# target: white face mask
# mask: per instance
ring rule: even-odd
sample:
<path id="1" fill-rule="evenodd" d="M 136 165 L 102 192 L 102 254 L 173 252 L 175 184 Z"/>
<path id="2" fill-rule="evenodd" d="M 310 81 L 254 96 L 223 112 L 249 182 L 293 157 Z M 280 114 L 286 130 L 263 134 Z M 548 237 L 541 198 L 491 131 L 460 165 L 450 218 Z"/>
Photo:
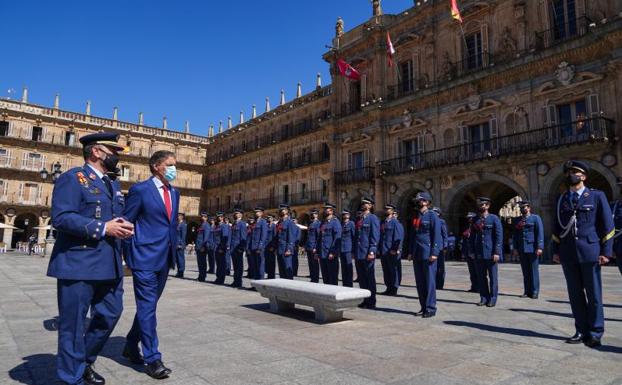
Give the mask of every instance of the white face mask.
<path id="1" fill-rule="evenodd" d="M 167 166 L 164 174 L 164 178 L 168 181 L 171 182 L 175 180 L 176 178 L 176 166 L 172 165 L 173 166 Z"/>

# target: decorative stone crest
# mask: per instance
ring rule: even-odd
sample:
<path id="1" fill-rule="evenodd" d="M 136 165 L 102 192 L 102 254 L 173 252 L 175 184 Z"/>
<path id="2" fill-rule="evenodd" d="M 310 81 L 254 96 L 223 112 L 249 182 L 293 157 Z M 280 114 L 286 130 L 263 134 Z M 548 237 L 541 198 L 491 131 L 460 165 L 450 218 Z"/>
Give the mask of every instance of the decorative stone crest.
<path id="1" fill-rule="evenodd" d="M 557 69 L 555 73 L 557 81 L 563 85 L 567 86 L 571 83 L 574 78 L 575 74 L 574 66 L 569 64 L 564 61 L 559 64 Z"/>
<path id="2" fill-rule="evenodd" d="M 344 34 L 344 22 L 342 18 L 340 17 L 338 17 L 335 27 L 335 35 L 338 39 L 339 38 Z"/>
<path id="3" fill-rule="evenodd" d="M 480 108 L 481 107 L 482 97 L 478 93 L 467 98 L 467 106 L 469 110 L 474 111 Z"/>
<path id="4" fill-rule="evenodd" d="M 404 110 L 402 120 L 402 126 L 405 128 L 407 128 L 411 126 L 412 124 L 412 117 L 409 111 L 408 110 Z"/>
<path id="5" fill-rule="evenodd" d="M 503 32 L 501 40 L 499 46 L 499 53 L 501 57 L 505 58 L 509 58 L 516 54 L 517 50 L 517 45 L 515 39 L 513 38 L 511 30 L 506 26 Z"/>

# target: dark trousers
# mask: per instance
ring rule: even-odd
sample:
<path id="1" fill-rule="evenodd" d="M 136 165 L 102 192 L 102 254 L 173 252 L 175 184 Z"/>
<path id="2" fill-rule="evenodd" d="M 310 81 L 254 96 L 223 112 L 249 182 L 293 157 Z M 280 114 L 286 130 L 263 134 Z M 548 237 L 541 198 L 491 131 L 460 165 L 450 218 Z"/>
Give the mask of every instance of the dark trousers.
<path id="1" fill-rule="evenodd" d="M 417 290 L 421 309 L 425 313 L 436 313 L 436 285 L 437 261 L 431 262 L 427 260 L 416 259 L 413 264 Z"/>
<path id="2" fill-rule="evenodd" d="M 620 272 L 622 275 L 622 254 L 618 256 L 617 257 L 617 265 Z"/>
<path id="3" fill-rule="evenodd" d="M 225 253 L 226 270 L 225 274 L 228 275 L 229 275 L 232 267 L 232 258 L 231 251 L 229 251 Z"/>
<path id="4" fill-rule="evenodd" d="M 207 249 L 208 270 L 208 273 L 212 274 L 214 273 L 216 269 L 215 254 L 215 250 L 211 249 Z"/>
<path id="5" fill-rule="evenodd" d="M 156 315 L 157 305 L 165 286 L 168 275 L 168 266 L 165 266 L 161 271 L 146 271 L 132 270 L 134 291 L 136 304 L 136 314 L 131 328 L 127 335 L 127 344 L 134 349 L 138 349 L 138 342 L 141 343 L 143 357 L 146 363 L 148 364 L 161 359 L 161 354 L 158 349 L 159 343 L 156 327 L 157 323 Z"/>
<path id="6" fill-rule="evenodd" d="M 319 262 L 322 274 L 323 284 L 338 285 L 339 263 L 339 258 L 335 255 L 331 261 L 327 258 L 321 258 Z"/>
<path id="7" fill-rule="evenodd" d="M 270 250 L 268 248 L 265 252 L 265 268 L 268 280 L 269 279 L 274 279 L 275 277 L 276 263 L 276 254 L 274 250 Z"/>
<path id="8" fill-rule="evenodd" d="M 471 258 L 467 256 L 466 259 L 469 275 L 471 286 L 470 290 L 477 291 L 479 291 L 479 285 L 477 272 L 474 259 Z"/>
<path id="9" fill-rule="evenodd" d="M 351 252 L 342 252 L 340 255 L 341 269 L 342 281 L 342 285 L 346 287 L 353 287 L 353 261 Z"/>
<path id="10" fill-rule="evenodd" d="M 376 305 L 376 289 L 375 266 L 375 259 L 370 261 L 364 259 L 358 260 L 357 258 L 356 263 L 357 276 L 359 283 L 359 287 L 362 289 L 366 289 L 371 292 L 371 296 L 363 301 L 363 304 L 370 305 Z"/>
<path id="11" fill-rule="evenodd" d="M 393 255 L 389 253 L 382 255 L 381 260 L 382 267 L 385 286 L 387 287 L 387 291 L 397 293 L 399 286 L 400 279 L 399 272 L 399 254 Z"/>
<path id="12" fill-rule="evenodd" d="M 312 249 L 305 249 L 306 251 L 307 258 L 310 275 L 310 281 L 314 283 L 318 283 L 319 281 L 320 269 L 319 262 L 314 254 Z"/>
<path id="13" fill-rule="evenodd" d="M 185 248 L 179 248 L 179 246 L 176 250 L 176 256 L 175 254 L 176 260 L 177 272 L 183 274 L 185 270 Z"/>
<path id="14" fill-rule="evenodd" d="M 294 277 L 298 276 L 299 260 L 298 256 L 299 252 L 299 249 L 297 245 L 294 247 L 294 251 L 292 257 L 292 267 L 293 277 Z"/>
<path id="15" fill-rule="evenodd" d="M 540 281 L 539 280 L 539 260 L 538 256 L 534 253 L 520 253 L 520 260 L 521 268 L 523 276 L 524 290 L 524 294 L 530 296 L 534 296 L 539 294 Z"/>
<path id="16" fill-rule="evenodd" d="M 200 281 L 205 281 L 207 272 L 207 252 L 204 248 L 203 250 L 195 248 L 196 252 L 197 261 L 198 269 L 198 278 L 196 278 Z"/>
<path id="17" fill-rule="evenodd" d="M 264 279 L 265 275 L 265 267 L 264 252 L 263 248 L 258 250 L 249 251 L 249 259 L 248 257 L 249 265 L 249 271 L 251 279 L 256 280 Z"/>
<path id="18" fill-rule="evenodd" d="M 58 338 L 57 373 L 58 378 L 66 383 L 71 384 L 81 383 L 85 366 L 94 362 L 114 328 L 121 315 L 123 309 L 122 302 L 123 292 L 122 279 L 106 281 L 82 281 L 58 279 L 57 283 L 58 319 Z M 91 323 L 85 320 L 90 309 Z"/>
<path id="19" fill-rule="evenodd" d="M 480 296 L 480 301 L 489 304 L 496 304 L 498 295 L 498 263 L 496 263 L 491 259 L 475 259 L 475 265 L 477 273 Z"/>
<path id="20" fill-rule="evenodd" d="M 602 297 L 601 266 L 596 262 L 589 262 L 587 263 L 562 263 L 562 267 L 567 284 L 567 289 L 572 312 L 575 320 L 575 325 L 576 331 L 582 333 L 587 336 L 590 335 L 595 338 L 601 338 L 604 332 L 604 315 Z"/>
<path id="21" fill-rule="evenodd" d="M 227 251 L 220 249 L 215 250 L 216 273 L 216 278 L 215 283 L 219 284 L 223 284 L 224 282 L 227 270 Z"/>
<path id="22" fill-rule="evenodd" d="M 236 248 L 231 252 L 231 256 L 234 273 L 233 274 L 233 281 L 232 286 L 242 286 L 242 280 L 244 269 L 244 261 L 243 263 L 244 249 L 242 248 Z"/>
<path id="23" fill-rule="evenodd" d="M 293 279 L 294 275 L 293 274 L 293 255 L 287 255 L 287 256 L 279 254 L 277 258 L 279 269 L 279 274 L 280 278 L 287 279 Z"/>
<path id="24" fill-rule="evenodd" d="M 446 251 L 442 249 L 439 253 L 437 261 L 437 270 L 435 280 L 436 278 L 436 288 L 439 289 L 443 289 L 446 275 L 445 264 Z"/>

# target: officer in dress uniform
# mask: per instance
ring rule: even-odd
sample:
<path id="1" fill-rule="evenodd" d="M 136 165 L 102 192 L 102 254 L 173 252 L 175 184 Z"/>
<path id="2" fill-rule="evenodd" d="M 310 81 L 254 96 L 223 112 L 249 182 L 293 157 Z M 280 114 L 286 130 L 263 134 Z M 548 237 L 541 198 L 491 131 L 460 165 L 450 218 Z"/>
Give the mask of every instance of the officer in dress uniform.
<path id="1" fill-rule="evenodd" d="M 400 236 L 400 232 L 398 228 L 398 222 L 395 218 L 394 213 L 396 209 L 392 204 L 386 204 L 385 209 L 386 217 L 380 228 L 380 235 L 379 250 L 385 286 L 386 290 L 381 294 L 392 296 L 397 295 L 399 284 L 399 273 L 398 262 L 400 258 L 400 246 L 403 240 Z"/>
<path id="2" fill-rule="evenodd" d="M 256 218 L 255 223 L 253 226 L 249 239 L 249 270 L 251 273 L 251 279 L 256 280 L 264 279 L 265 275 L 265 263 L 264 254 L 269 240 L 268 237 L 268 230 L 269 226 L 267 222 L 263 217 L 265 208 L 257 206 L 254 210 Z"/>
<path id="3" fill-rule="evenodd" d="M 469 292 L 479 292 L 479 284 L 477 275 L 477 271 L 475 267 L 474 256 L 469 250 L 471 241 L 471 228 L 473 221 L 477 214 L 473 212 L 468 212 L 466 216 L 467 221 L 467 225 L 466 229 L 462 232 L 460 245 L 461 249 L 461 253 L 463 258 L 467 264 L 469 274 L 470 286 Z"/>
<path id="4" fill-rule="evenodd" d="M 477 202 L 479 215 L 474 218 L 471 228 L 471 233 L 469 251 L 473 257 L 478 278 L 478 285 L 480 292 L 480 302 L 476 305 L 492 307 L 496 306 L 498 294 L 498 264 L 502 262 L 503 250 L 502 246 L 503 240 L 503 230 L 501 222 L 498 216 L 489 213 L 491 198 L 483 197 L 478 197 Z"/>
<path id="5" fill-rule="evenodd" d="M 249 247 L 250 245 L 250 240 L 251 234 L 255 225 L 255 217 L 251 217 L 246 220 L 247 225 L 246 229 L 247 235 L 246 249 L 244 253 L 246 257 L 247 261 L 247 273 L 245 277 L 249 279 L 253 276 L 254 272 L 252 270 L 253 268 L 251 260 L 251 255 Z"/>
<path id="6" fill-rule="evenodd" d="M 324 205 L 324 219 L 320 227 L 319 248 L 320 265 L 324 284 L 338 285 L 340 244 L 342 228 L 339 220 L 334 215 L 334 211 L 337 207 L 329 202 Z"/>
<path id="7" fill-rule="evenodd" d="M 353 242 L 356 230 L 354 222 L 350 220 L 350 211 L 346 210 L 342 210 L 342 229 L 340 251 L 340 261 L 342 280 L 343 286 L 349 287 L 353 287 Z"/>
<path id="8" fill-rule="evenodd" d="M 399 211 L 396 209 L 393 214 L 394 217 L 397 222 L 396 225 L 396 229 L 398 232 L 398 238 L 400 239 L 400 243 L 398 249 L 397 269 L 398 271 L 398 288 L 401 284 L 402 278 L 402 264 L 403 246 L 405 238 L 405 230 L 403 225 L 399 219 Z"/>
<path id="9" fill-rule="evenodd" d="M 213 216 L 209 216 L 208 219 L 209 224 L 207 227 L 207 231 L 204 237 L 204 243 L 207 250 L 208 268 L 207 274 L 214 274 L 216 270 L 216 266 L 215 255 L 216 245 L 214 241 L 214 230 L 216 226 L 216 218 Z"/>
<path id="10" fill-rule="evenodd" d="M 429 207 L 432 202 L 432 198 L 430 194 L 426 192 L 420 192 L 415 196 L 416 211 L 412 223 L 413 228 L 410 234 L 408 259 L 413 261 L 414 271 L 418 295 L 421 308 L 415 315 L 420 315 L 424 318 L 434 317 L 436 313 L 436 276 L 438 256 L 442 246 L 441 225 L 437 214 L 432 211 Z"/>
<path id="11" fill-rule="evenodd" d="M 613 219 L 615 227 L 615 233 L 613 237 L 614 241 L 613 252 L 616 256 L 617 264 L 621 274 L 622 274 L 622 199 L 619 199 L 611 204 Z M 617 177 L 617 186 L 621 189 L 620 194 L 622 197 L 622 177 Z"/>
<path id="12" fill-rule="evenodd" d="M 277 240 L 276 233 L 276 228 L 277 226 L 274 215 L 271 214 L 267 216 L 268 220 L 268 227 L 267 244 L 265 254 L 265 264 L 266 274 L 268 279 L 275 279 L 276 261 Z"/>
<path id="13" fill-rule="evenodd" d="M 436 283 L 436 290 L 442 290 L 444 286 L 445 278 L 446 274 L 445 265 L 445 260 L 447 252 L 448 244 L 448 231 L 446 221 L 442 217 L 442 210 L 438 207 L 433 207 L 432 211 L 436 213 L 439 219 L 441 226 L 441 231 L 442 245 L 441 250 L 439 253 L 437 264 Z"/>
<path id="14" fill-rule="evenodd" d="M 569 189 L 558 197 L 552 237 L 553 261 L 561 264 L 566 280 L 570 304 L 575 321 L 576 333 L 565 342 L 575 344 L 583 342 L 588 347 L 596 347 L 601 345 L 601 339 L 604 332 L 604 317 L 602 297 L 601 266 L 607 263 L 612 253 L 613 237 L 615 233 L 611 210 L 606 197 L 602 191 L 587 188 L 585 184 L 590 166 L 582 161 L 570 160 L 563 165 Z"/>
<path id="15" fill-rule="evenodd" d="M 512 223 L 512 235 L 513 253 L 514 257 L 519 257 L 523 276 L 524 288 L 523 298 L 529 297 L 533 299 L 538 299 L 540 282 L 539 281 L 539 259 L 543 252 L 544 246 L 544 232 L 542 220 L 538 215 L 531 213 L 531 204 L 527 201 L 520 201 L 518 204 L 520 208 L 522 216 L 514 219 Z"/>
<path id="16" fill-rule="evenodd" d="M 354 246 L 354 250 L 356 261 L 356 270 L 360 288 L 370 290 L 371 296 L 367 298 L 358 306 L 362 308 L 375 309 L 376 305 L 376 289 L 375 266 L 375 261 L 378 250 L 378 245 L 380 238 L 380 222 L 377 216 L 371 212 L 375 201 L 372 198 L 366 197 L 361 200 L 361 216 L 356 225 L 356 232 Z"/>
<path id="17" fill-rule="evenodd" d="M 319 216 L 319 209 L 313 209 L 310 211 L 311 221 L 308 226 L 306 243 L 305 244 L 305 250 L 307 257 L 310 275 L 310 282 L 319 283 L 319 276 L 320 272 L 318 252 L 318 247 L 319 231 L 321 224 L 318 218 Z"/>
<path id="18" fill-rule="evenodd" d="M 292 260 L 292 266 L 293 276 L 296 277 L 298 276 L 299 258 L 298 260 L 299 252 L 299 246 L 301 241 L 302 233 L 301 229 L 298 225 L 298 221 L 297 218 L 293 218 L 292 221 L 294 225 L 293 227 L 295 235 L 294 234 L 295 241 L 294 250 Z"/>
<path id="19" fill-rule="evenodd" d="M 244 255 L 247 245 L 247 223 L 242 220 L 243 216 L 243 210 L 237 207 L 234 211 L 234 221 L 231 228 L 231 236 L 230 249 L 234 272 L 232 286 L 237 288 L 242 287 L 242 279 L 244 268 Z"/>
<path id="20" fill-rule="evenodd" d="M 118 135 L 111 133 L 99 133 L 83 136 L 80 140 L 83 146 L 84 166 L 74 168 L 62 174 L 55 184 L 52 199 L 52 223 L 57 232 L 57 236 L 46 275 L 57 278 L 58 330 L 57 377 L 66 384 L 104 385 L 105 379 L 95 372 L 93 364 L 121 315 L 123 291 L 122 283 L 123 271 L 120 240 L 130 237 L 133 233 L 133 225 L 121 218 L 124 207 L 124 198 L 118 182 L 109 176 L 117 169 L 118 153 L 124 149 L 117 144 Z M 87 323 L 87 312 L 92 320 Z"/>
<path id="21" fill-rule="evenodd" d="M 212 231 L 212 238 L 214 243 L 215 249 L 216 275 L 216 279 L 213 283 L 221 285 L 224 284 L 227 268 L 227 259 L 230 251 L 231 229 L 229 225 L 224 221 L 224 212 L 216 212 L 217 222 Z"/>
<path id="22" fill-rule="evenodd" d="M 176 278 L 183 278 L 185 269 L 185 251 L 186 247 L 187 225 L 185 221 L 185 214 L 179 212 L 178 216 L 177 235 L 177 239 L 178 243 L 176 249 L 176 261 L 177 271 Z"/>
<path id="23" fill-rule="evenodd" d="M 197 280 L 200 282 L 204 282 L 206 278 L 207 270 L 207 249 L 205 245 L 205 239 L 207 234 L 209 234 L 209 229 L 208 216 L 206 211 L 201 211 L 200 218 L 201 222 L 197 230 L 197 235 L 195 241 L 195 254 L 196 252 L 198 270 L 199 272 Z"/>
<path id="24" fill-rule="evenodd" d="M 276 227 L 277 249 L 277 260 L 279 268 L 279 274 L 280 278 L 289 279 L 293 279 L 293 256 L 296 243 L 296 231 L 294 227 L 297 227 L 290 218 L 290 207 L 284 203 L 279 206 L 279 213 L 280 219 Z"/>

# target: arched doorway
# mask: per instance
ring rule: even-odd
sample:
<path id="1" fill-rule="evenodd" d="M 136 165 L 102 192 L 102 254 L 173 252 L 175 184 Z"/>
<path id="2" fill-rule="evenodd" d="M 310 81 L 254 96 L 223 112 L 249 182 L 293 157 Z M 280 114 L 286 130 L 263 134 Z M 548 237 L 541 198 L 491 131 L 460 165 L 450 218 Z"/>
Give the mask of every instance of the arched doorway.
<path id="1" fill-rule="evenodd" d="M 17 228 L 13 231 L 13 235 L 11 245 L 12 248 L 16 248 L 17 242 L 27 242 L 30 235 L 37 231 L 33 228 L 38 225 L 37 216 L 31 213 L 22 213 L 15 218 L 14 225 Z"/>

